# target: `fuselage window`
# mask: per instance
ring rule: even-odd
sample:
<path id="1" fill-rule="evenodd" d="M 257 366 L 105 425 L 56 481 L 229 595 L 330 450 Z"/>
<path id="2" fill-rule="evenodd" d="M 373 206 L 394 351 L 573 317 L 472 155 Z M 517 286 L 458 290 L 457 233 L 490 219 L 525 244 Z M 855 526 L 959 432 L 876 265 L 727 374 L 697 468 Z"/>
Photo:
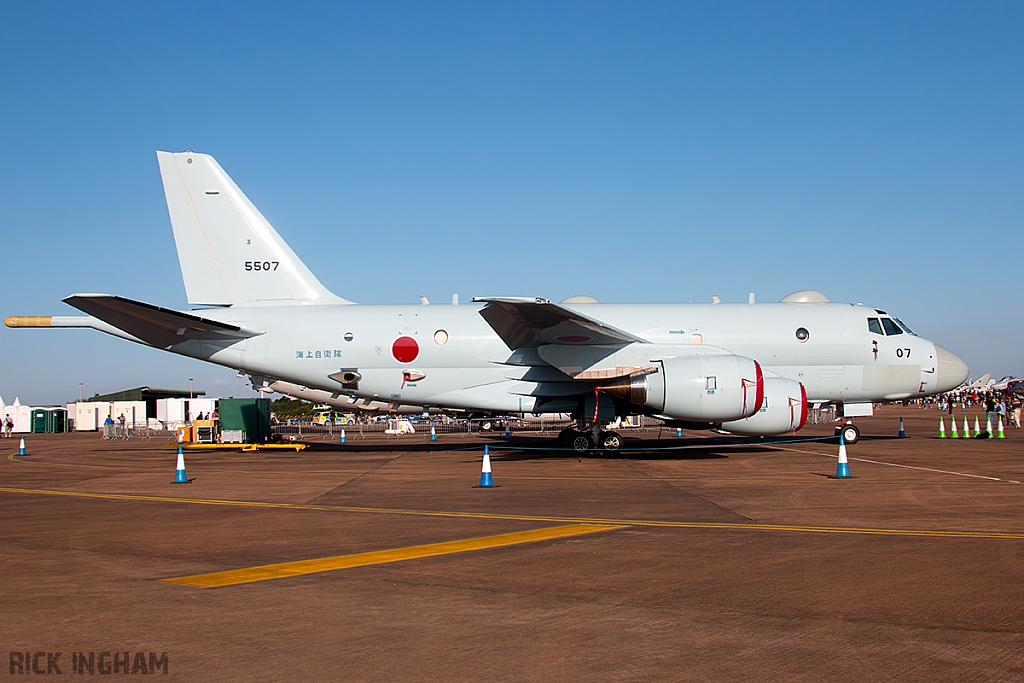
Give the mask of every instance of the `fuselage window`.
<path id="1" fill-rule="evenodd" d="M 879 319 L 875 318 L 867 318 L 869 332 L 880 335 L 884 335 Z"/>
<path id="2" fill-rule="evenodd" d="M 886 335 L 891 336 L 903 334 L 903 330 L 890 318 L 882 318 L 881 321 L 885 329 Z"/>

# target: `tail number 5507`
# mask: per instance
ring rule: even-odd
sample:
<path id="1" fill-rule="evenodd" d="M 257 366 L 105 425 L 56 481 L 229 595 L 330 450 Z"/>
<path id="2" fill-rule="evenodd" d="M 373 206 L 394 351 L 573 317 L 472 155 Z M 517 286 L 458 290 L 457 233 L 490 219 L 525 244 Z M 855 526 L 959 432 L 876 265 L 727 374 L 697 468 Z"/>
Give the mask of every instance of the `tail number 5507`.
<path id="1" fill-rule="evenodd" d="M 279 265 L 279 261 L 247 261 L 243 263 L 246 271 L 276 271 Z"/>

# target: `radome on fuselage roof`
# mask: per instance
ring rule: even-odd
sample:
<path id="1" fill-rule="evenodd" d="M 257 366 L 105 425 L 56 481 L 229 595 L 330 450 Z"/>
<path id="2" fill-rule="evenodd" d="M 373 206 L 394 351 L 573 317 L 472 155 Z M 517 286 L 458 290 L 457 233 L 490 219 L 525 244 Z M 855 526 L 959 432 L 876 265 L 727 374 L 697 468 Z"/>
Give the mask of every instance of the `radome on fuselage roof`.
<path id="1" fill-rule="evenodd" d="M 832 302 L 813 289 L 792 294 L 778 303 L 642 304 L 600 304 L 586 297 L 555 303 L 537 297 L 478 297 L 466 305 L 358 305 L 337 296 L 322 285 L 211 156 L 190 152 L 157 154 L 188 302 L 204 309 L 181 312 L 106 294 L 75 294 L 64 299 L 87 316 L 10 317 L 6 322 L 10 327 L 91 327 L 129 340 L 246 372 L 259 390 L 281 382 L 342 397 L 460 411 L 499 413 L 572 413 L 577 423 L 559 437 L 566 446 L 617 448 L 622 441 L 603 427 L 622 415 L 647 413 L 675 425 L 761 435 L 790 433 L 802 427 L 810 404 L 835 403 L 847 418 L 870 414 L 872 402 L 920 397 L 954 389 L 968 376 L 965 364 L 948 350 L 911 332 L 901 321 L 876 308 Z"/>

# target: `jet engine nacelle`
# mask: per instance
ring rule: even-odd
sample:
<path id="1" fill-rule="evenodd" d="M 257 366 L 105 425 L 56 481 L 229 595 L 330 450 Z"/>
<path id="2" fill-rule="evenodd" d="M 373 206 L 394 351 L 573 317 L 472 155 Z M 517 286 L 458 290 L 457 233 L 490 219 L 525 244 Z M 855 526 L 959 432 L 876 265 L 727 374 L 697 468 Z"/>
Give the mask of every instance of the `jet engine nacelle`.
<path id="1" fill-rule="evenodd" d="M 764 379 L 764 403 L 758 412 L 745 419 L 723 422 L 720 429 L 736 434 L 765 436 L 792 433 L 803 427 L 808 416 L 808 403 L 804 386 L 798 381 L 777 377 L 769 377 Z"/>
<path id="2" fill-rule="evenodd" d="M 752 359 L 730 354 L 678 356 L 652 360 L 657 372 L 614 380 L 600 388 L 605 392 L 624 398 L 634 404 L 646 406 L 671 419 L 698 422 L 724 422 L 751 416 L 760 410 L 764 395 L 764 380 L 760 365 Z"/>

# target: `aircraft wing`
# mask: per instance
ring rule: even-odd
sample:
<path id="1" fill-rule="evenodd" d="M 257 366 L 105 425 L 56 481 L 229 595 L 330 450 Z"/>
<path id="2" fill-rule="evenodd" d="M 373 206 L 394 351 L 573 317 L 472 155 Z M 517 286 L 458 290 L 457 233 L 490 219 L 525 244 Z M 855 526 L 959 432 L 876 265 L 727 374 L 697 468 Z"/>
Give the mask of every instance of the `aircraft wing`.
<path id="1" fill-rule="evenodd" d="M 165 349 L 171 346 L 191 339 L 210 340 L 243 339 L 261 334 L 243 329 L 237 326 L 112 295 L 102 294 L 77 294 L 64 298 L 64 302 L 137 338 L 152 346 Z"/>
<path id="2" fill-rule="evenodd" d="M 511 350 L 554 344 L 575 345 L 623 345 L 646 340 L 593 319 L 541 298 L 511 297 L 475 297 L 473 301 L 486 303 L 480 314 Z"/>

